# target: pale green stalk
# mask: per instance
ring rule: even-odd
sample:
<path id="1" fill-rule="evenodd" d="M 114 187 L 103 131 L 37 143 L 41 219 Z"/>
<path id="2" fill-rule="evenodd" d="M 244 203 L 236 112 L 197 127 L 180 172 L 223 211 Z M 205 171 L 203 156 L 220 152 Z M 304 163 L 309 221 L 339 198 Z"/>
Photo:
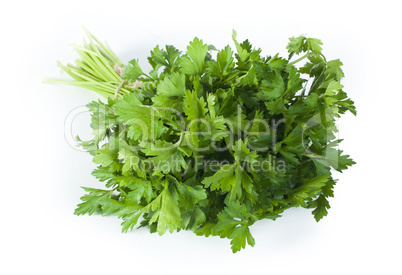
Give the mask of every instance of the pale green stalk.
<path id="1" fill-rule="evenodd" d="M 106 46 L 101 42 L 87 30 L 83 28 L 88 38 L 88 42 L 84 41 L 83 46 L 72 45 L 80 58 L 73 64 L 64 65 L 58 61 L 58 66 L 74 80 L 69 81 L 54 79 L 45 79 L 44 83 L 61 84 L 65 84 L 77 86 L 95 91 L 97 93 L 103 97 L 114 97 L 116 90 L 123 81 L 120 75 L 115 70 L 116 64 L 118 68 L 122 68 L 123 64 L 106 43 Z M 125 94 L 133 92 L 133 88 L 125 83 L 119 90 L 117 96 L 120 97 Z"/>

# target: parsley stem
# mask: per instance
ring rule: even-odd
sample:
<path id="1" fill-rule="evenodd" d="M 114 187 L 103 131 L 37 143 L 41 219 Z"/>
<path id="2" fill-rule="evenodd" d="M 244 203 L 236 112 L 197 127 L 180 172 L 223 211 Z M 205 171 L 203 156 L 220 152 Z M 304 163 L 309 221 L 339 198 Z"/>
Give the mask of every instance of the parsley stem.
<path id="1" fill-rule="evenodd" d="M 301 61 L 310 55 L 310 54 L 308 51 L 306 54 L 299 58 L 291 62 L 289 62 L 287 66 L 288 68 L 293 65 Z"/>
<path id="2" fill-rule="evenodd" d="M 160 118 L 166 120 L 171 123 L 175 126 L 180 130 L 183 132 L 183 128 L 177 123 L 171 119 L 167 117 L 159 116 Z"/>

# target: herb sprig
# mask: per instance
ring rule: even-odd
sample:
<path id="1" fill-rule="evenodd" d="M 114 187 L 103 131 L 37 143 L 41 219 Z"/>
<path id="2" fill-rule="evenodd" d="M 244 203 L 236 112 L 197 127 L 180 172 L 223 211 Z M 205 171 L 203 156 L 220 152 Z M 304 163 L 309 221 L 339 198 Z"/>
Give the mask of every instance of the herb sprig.
<path id="1" fill-rule="evenodd" d="M 333 189 L 336 182 L 332 175 L 333 170 L 342 172 L 355 162 L 338 148 L 336 119 L 348 111 L 356 115 L 354 104 L 347 96 L 340 81 L 344 76 L 340 59 L 327 61 L 322 52 L 320 40 L 303 36 L 289 38 L 287 59 L 278 55 L 262 56 L 261 49 L 253 48 L 248 40 L 239 43 L 233 31 L 234 52 L 229 45 L 219 50 L 197 38 L 190 42 L 185 54 L 169 44 L 163 48 L 156 46 L 150 53 L 148 60 L 153 69 L 145 74 L 135 58 L 125 66 L 109 48 L 87 31 L 89 42 L 82 47 L 74 46 L 80 58 L 75 65 L 58 65 L 73 78 L 71 82 L 48 80 L 53 83 L 68 83 L 93 90 L 106 99 L 92 102 L 87 105 L 92 114 L 93 140 L 79 141 L 81 146 L 93 155 L 93 161 L 99 166 L 91 173 L 100 181 L 105 183 L 106 189 L 82 188 L 87 192 L 75 211 L 76 215 L 99 213 L 113 214 L 122 219 L 122 232 L 133 229 L 141 217 L 140 226 L 162 235 L 167 231 L 192 230 L 198 235 L 229 238 L 234 253 L 248 245 L 254 246 L 255 242 L 249 227 L 260 219 L 276 219 L 287 209 L 298 206 L 311 209 L 317 222 L 328 214 L 329 205 L 328 198 L 334 195 Z M 296 67 L 303 59 L 308 61 L 302 66 Z"/>

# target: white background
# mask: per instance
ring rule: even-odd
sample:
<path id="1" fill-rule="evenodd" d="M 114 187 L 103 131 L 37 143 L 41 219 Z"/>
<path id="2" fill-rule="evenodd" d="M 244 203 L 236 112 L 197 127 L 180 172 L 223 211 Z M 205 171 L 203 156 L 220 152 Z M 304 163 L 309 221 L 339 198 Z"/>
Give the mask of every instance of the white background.
<path id="1" fill-rule="evenodd" d="M 395 1 L 206 1 L 188 2 L 166 1 L 71 1 L 8 1 L 2 4 L 0 13 L 1 47 L 0 69 L 1 113 L 1 199 L 2 223 L 0 229 L 0 274 L 7 274 L 154 274 L 163 272 L 170 274 L 243 274 L 248 271 L 264 274 L 401 274 L 401 169 L 401 54 L 400 9 Z M 286 53 L 287 37 L 303 34 L 322 39 L 327 59 L 340 58 L 344 64 L 344 89 L 356 103 L 358 113 L 357 117 L 348 114 L 339 121 L 341 138 L 346 140 L 340 145 L 358 164 L 335 177 L 339 178 L 329 215 L 318 224 L 307 209 L 292 209 L 276 221 L 259 221 L 251 229 L 257 244 L 233 255 L 226 239 L 199 237 L 188 231 L 160 236 L 141 229 L 125 234 L 120 233 L 120 221 L 113 217 L 89 216 L 74 216 L 73 211 L 83 192 L 80 186 L 103 187 L 90 174 L 94 166 L 89 155 L 72 149 L 64 139 L 64 121 L 70 111 L 97 98 L 95 93 L 72 87 L 40 84 L 44 77 L 62 77 L 55 61 L 72 62 L 77 56 L 68 44 L 81 44 L 84 36 L 82 24 L 102 40 L 106 40 L 124 62 L 138 57 L 144 65 L 150 50 L 156 45 L 172 44 L 184 51 L 187 42 L 197 36 L 219 48 L 231 43 L 231 29 L 237 29 L 239 41 L 247 38 L 265 54 Z M 73 130 L 85 138 L 90 133 L 88 116 L 83 115 L 77 120 Z"/>

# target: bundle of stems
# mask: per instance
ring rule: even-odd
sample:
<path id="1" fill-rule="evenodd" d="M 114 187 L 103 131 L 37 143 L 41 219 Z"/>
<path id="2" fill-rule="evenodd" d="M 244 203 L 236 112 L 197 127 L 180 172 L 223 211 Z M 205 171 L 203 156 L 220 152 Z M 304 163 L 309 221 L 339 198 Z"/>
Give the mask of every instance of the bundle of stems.
<path id="1" fill-rule="evenodd" d="M 89 42 L 84 39 L 84 46 L 72 45 L 75 50 L 81 58 L 75 61 L 75 65 L 71 64 L 64 65 L 60 62 L 58 62 L 58 66 L 71 77 L 75 79 L 70 81 L 50 78 L 46 78 L 44 83 L 57 84 L 64 84 L 73 85 L 92 90 L 105 98 L 112 97 L 119 98 L 123 95 L 132 92 L 134 88 L 124 81 L 121 76 L 121 72 L 123 71 L 123 64 L 106 43 L 104 44 L 100 42 L 97 38 L 84 28 L 84 30 L 88 38 Z"/>

